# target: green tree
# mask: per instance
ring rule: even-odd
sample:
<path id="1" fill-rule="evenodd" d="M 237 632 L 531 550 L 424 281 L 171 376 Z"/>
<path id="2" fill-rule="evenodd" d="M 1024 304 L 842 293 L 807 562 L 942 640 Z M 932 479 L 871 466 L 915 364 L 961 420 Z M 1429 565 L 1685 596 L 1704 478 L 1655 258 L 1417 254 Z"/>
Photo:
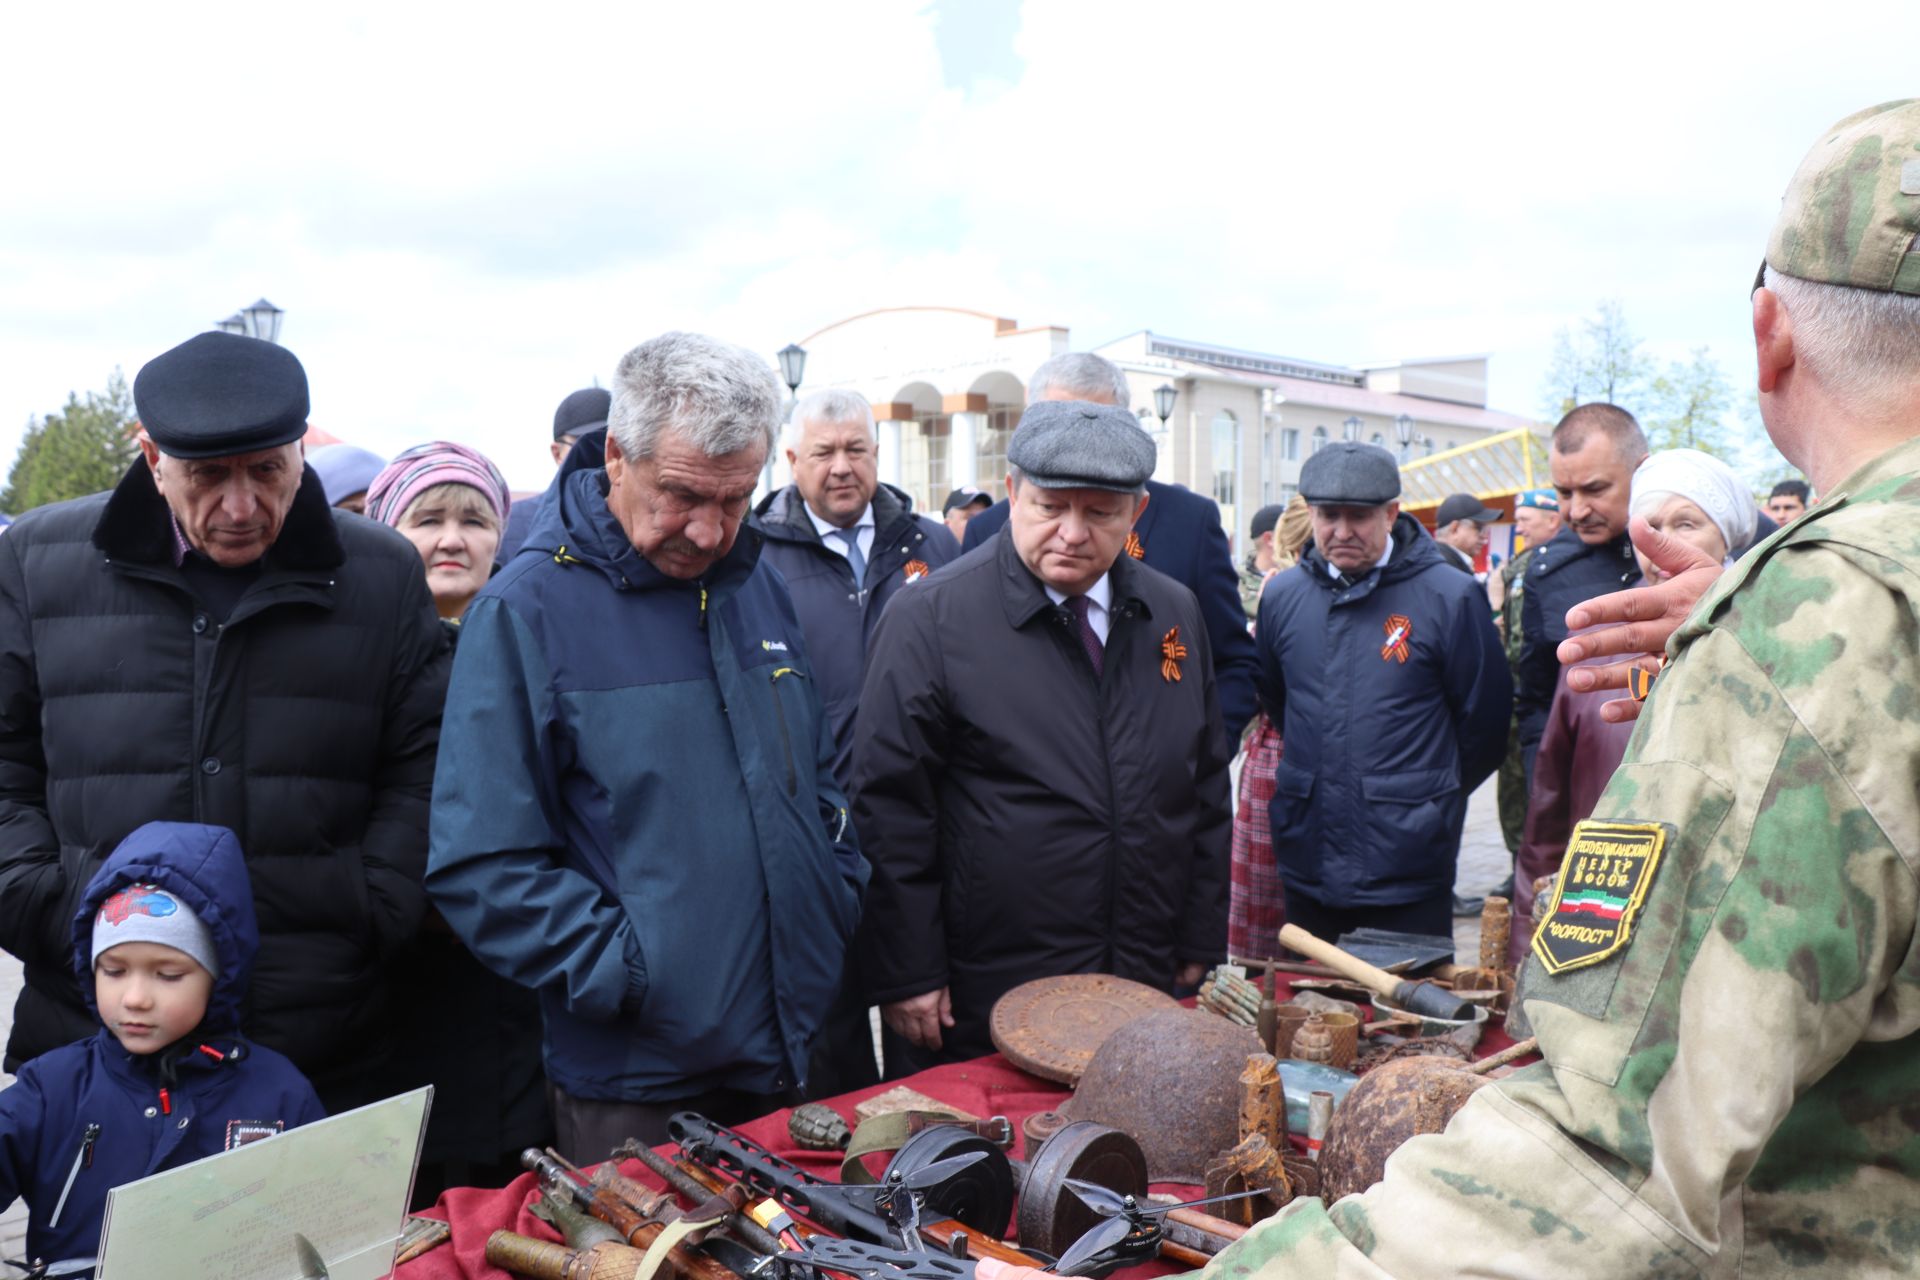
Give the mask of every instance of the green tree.
<path id="1" fill-rule="evenodd" d="M 72 393 L 62 410 L 29 422 L 0 497 L 0 509 L 14 516 L 40 506 L 106 490 L 118 483 L 137 451 L 133 435 L 135 416 L 131 394 L 123 374 L 116 368 L 103 392 L 87 392 L 84 398 Z"/>
<path id="2" fill-rule="evenodd" d="M 1729 381 L 1708 347 L 1695 348 L 1687 361 L 1673 361 L 1652 380 L 1648 400 L 1650 407 L 1645 423 L 1650 449 L 1691 448 L 1727 459 L 1733 444 L 1725 421 L 1734 401 Z"/>
<path id="3" fill-rule="evenodd" d="M 1652 365 L 1627 321 L 1621 304 L 1613 299 L 1601 302 L 1592 316 L 1582 321 L 1577 333 L 1565 327 L 1558 330 L 1542 392 L 1542 406 L 1546 417 L 1556 420 L 1578 404 L 1602 402 L 1633 409 L 1647 391 L 1652 378 Z"/>

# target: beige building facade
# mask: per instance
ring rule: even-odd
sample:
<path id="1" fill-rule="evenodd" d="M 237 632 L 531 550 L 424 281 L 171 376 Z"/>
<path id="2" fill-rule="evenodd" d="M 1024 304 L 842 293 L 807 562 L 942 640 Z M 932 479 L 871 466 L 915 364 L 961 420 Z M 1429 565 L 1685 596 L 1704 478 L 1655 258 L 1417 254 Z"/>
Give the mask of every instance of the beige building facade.
<path id="1" fill-rule="evenodd" d="M 1186 486 L 1215 500 L 1235 549 L 1244 547 L 1248 522 L 1259 506 L 1288 499 L 1297 489 L 1300 464 L 1321 444 L 1347 438 L 1380 444 L 1411 461 L 1528 425 L 1528 420 L 1486 408 L 1486 356 L 1411 361 L 1357 370 L 1138 332 L 1091 349 L 1115 362 L 1128 375 L 1132 409 L 1159 446 L 1156 479 Z M 911 493 L 917 509 L 935 516 L 950 489 L 970 484 L 1005 497 L 1006 442 L 1024 407 L 1027 378 L 1050 356 L 1075 349 L 1064 326 L 1027 326 L 981 312 L 941 307 L 900 307 L 865 313 L 825 327 L 800 342 L 809 355 L 800 394 L 831 386 L 859 391 L 873 404 L 878 423 L 880 478 Z M 1175 392 L 1170 414 L 1161 420 L 1154 391 L 1167 385 Z M 776 462 L 768 480 L 786 483 L 784 462 Z"/>

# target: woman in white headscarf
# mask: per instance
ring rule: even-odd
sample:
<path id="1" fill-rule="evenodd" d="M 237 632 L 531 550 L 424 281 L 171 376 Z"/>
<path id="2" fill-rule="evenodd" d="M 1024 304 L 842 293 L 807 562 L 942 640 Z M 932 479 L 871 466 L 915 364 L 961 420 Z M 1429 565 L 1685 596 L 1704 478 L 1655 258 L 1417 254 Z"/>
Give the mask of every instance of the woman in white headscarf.
<path id="1" fill-rule="evenodd" d="M 1725 463 L 1696 449 L 1672 449 L 1651 454 L 1632 476 L 1629 515 L 1644 517 L 1653 528 L 1694 545 L 1727 564 L 1753 540 L 1759 511 L 1752 494 Z M 1636 550 L 1640 567 L 1650 586 L 1665 580 L 1668 575 Z"/>

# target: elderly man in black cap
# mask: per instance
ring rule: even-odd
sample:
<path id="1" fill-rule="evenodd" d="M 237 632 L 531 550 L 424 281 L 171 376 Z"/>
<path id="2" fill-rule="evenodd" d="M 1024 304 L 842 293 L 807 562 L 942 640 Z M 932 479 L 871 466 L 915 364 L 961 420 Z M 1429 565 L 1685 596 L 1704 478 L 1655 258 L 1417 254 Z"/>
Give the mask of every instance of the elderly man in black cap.
<path id="1" fill-rule="evenodd" d="M 566 396 L 557 408 L 553 419 L 550 452 L 557 471 L 555 483 L 574 470 L 596 468 L 604 451 L 604 443 L 611 402 L 611 391 L 596 386 L 575 391 Z M 533 527 L 538 509 L 549 490 L 515 500 L 510 507 L 506 524 L 495 553 L 495 565 L 504 566 L 521 549 Z M 578 444 L 583 438 L 589 442 L 573 466 L 568 465 Z"/>
<path id="2" fill-rule="evenodd" d="M 1050 400 L 1029 406 L 1009 443 L 1009 530 L 894 600 L 874 635 L 855 728 L 855 821 L 875 868 L 866 911 L 872 934 L 866 966 L 887 1027 L 889 1073 L 990 1052 L 987 1018 L 997 997 L 1031 977 L 1108 972 L 1170 990 L 1224 955 L 1227 901 L 1229 757 L 1200 610 L 1190 590 L 1124 553 L 1127 537 L 1145 505 L 1155 446 L 1125 408 Z"/>
<path id="3" fill-rule="evenodd" d="M 1496 768 L 1505 747 L 1512 683 L 1483 593 L 1472 579 L 1450 568 L 1418 522 L 1399 510 L 1400 477 L 1392 455 L 1376 446 L 1342 442 L 1318 451 L 1303 465 L 1299 491 L 1312 510 L 1313 540 L 1298 569 L 1276 578 L 1263 593 L 1256 630 L 1262 702 L 1286 742 L 1269 819 L 1290 921 L 1328 940 L 1363 925 L 1438 936 L 1451 934 L 1452 889 L 1468 794 Z"/>
<path id="4" fill-rule="evenodd" d="M 329 508 L 320 480 L 301 461 L 309 398 L 304 371 L 293 354 L 261 340 L 210 332 L 147 363 L 134 382 L 141 454 L 114 491 L 35 510 L 14 524 L 0 551 L 0 944 L 26 965 L 6 1054 L 7 1069 L 85 1034 L 94 1023 L 73 977 L 69 936 L 77 903 L 92 873 L 128 832 L 151 820 L 208 822 L 233 829 L 247 854 L 261 937 L 248 1000 L 250 1035 L 289 1056 L 310 1077 L 331 1111 L 376 1097 L 384 1053 L 384 963 L 414 931 L 423 913 L 428 806 L 449 657 L 416 552 L 391 529 Z"/>
<path id="5" fill-rule="evenodd" d="M 1487 526 L 1498 519 L 1500 513 L 1470 494 L 1456 493 L 1449 496 L 1441 503 L 1437 513 L 1435 539 L 1438 544 L 1444 561 L 1468 575 L 1478 577 L 1475 563 L 1489 541 Z"/>

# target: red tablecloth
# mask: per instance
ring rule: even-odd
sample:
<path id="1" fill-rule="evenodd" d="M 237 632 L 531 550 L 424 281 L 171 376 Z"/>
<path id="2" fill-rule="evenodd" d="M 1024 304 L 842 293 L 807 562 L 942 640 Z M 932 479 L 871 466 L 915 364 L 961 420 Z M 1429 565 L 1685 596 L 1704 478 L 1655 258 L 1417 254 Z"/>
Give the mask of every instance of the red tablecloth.
<path id="1" fill-rule="evenodd" d="M 453 1229 L 452 1240 L 397 1270 L 395 1280 L 510 1280 L 510 1274 L 484 1261 L 485 1242 L 492 1232 L 503 1228 L 546 1241 L 559 1238 L 549 1225 L 529 1214 L 527 1206 L 538 1197 L 533 1174 L 522 1175 L 502 1189 L 460 1188 L 448 1191 L 423 1215 L 448 1220 Z M 1021 1123 L 1032 1113 L 1057 1109 L 1071 1093 L 1066 1087 L 1027 1074 L 997 1054 L 969 1062 L 935 1068 L 907 1078 L 826 1100 L 852 1122 L 854 1106 L 866 1098 L 903 1084 L 979 1117 L 1007 1116 L 1018 1134 Z M 838 1180 L 840 1154 L 800 1150 L 787 1134 L 786 1109 L 736 1127 L 740 1132 L 782 1157 L 819 1176 Z M 1488 1026 L 1477 1052 L 1486 1057 L 1513 1043 L 1497 1021 Z M 623 1163 L 620 1172 L 657 1189 L 661 1184 L 637 1161 Z M 1169 1266 L 1134 1268 L 1120 1274 L 1136 1280 L 1178 1269 Z"/>

